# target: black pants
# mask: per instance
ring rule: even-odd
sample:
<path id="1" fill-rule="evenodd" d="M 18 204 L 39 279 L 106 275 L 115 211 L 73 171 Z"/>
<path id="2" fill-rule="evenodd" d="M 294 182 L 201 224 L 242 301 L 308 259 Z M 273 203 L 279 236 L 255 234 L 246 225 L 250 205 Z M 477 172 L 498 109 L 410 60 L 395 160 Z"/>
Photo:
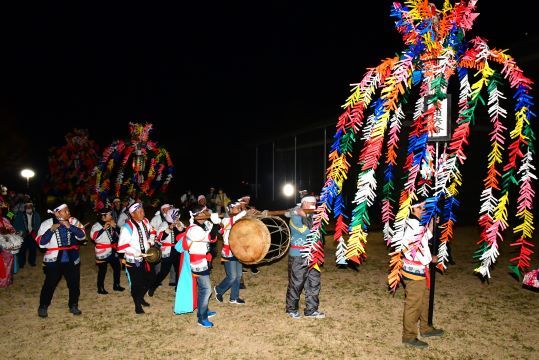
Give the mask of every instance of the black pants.
<path id="1" fill-rule="evenodd" d="M 305 259 L 300 256 L 297 257 L 289 256 L 288 261 L 288 280 L 289 280 L 286 297 L 286 312 L 293 312 L 298 311 L 300 295 L 305 287 L 305 309 L 304 314 L 309 315 L 318 310 L 319 304 L 319 294 L 321 286 L 320 277 L 320 272 L 315 269 L 309 269 L 305 263 Z"/>
<path id="2" fill-rule="evenodd" d="M 141 307 L 141 300 L 143 299 L 151 285 L 155 282 L 156 276 L 153 265 L 149 264 L 149 272 L 146 267 L 146 263 L 144 262 L 138 267 L 133 264 L 128 265 L 133 265 L 126 268 L 127 269 L 131 283 L 131 294 L 134 301 L 136 307 Z"/>
<path id="3" fill-rule="evenodd" d="M 78 302 L 80 294 L 80 264 L 75 265 L 71 262 L 65 263 L 55 262 L 57 263 L 49 264 L 44 266 L 45 279 L 40 296 L 40 307 L 48 307 L 51 303 L 54 292 L 62 276 L 65 278 L 69 292 L 69 299 L 68 303 L 69 307 L 78 305 Z"/>
<path id="4" fill-rule="evenodd" d="M 121 270 L 119 259 L 113 254 L 107 258 L 102 260 L 103 262 L 97 264 L 98 267 L 97 286 L 98 289 L 104 289 L 104 281 L 106 276 L 107 270 L 107 266 L 109 263 L 113 270 L 113 285 L 115 286 L 120 285 L 120 268 Z"/>
<path id="5" fill-rule="evenodd" d="M 22 246 L 18 254 L 18 260 L 20 269 L 26 264 L 26 254 L 28 251 L 28 263 L 32 266 L 36 266 L 36 247 L 37 249 L 36 241 L 29 235 L 24 237 Z"/>
<path id="6" fill-rule="evenodd" d="M 213 262 L 215 258 L 216 260 L 217 254 L 217 242 L 212 242 L 211 244 L 210 242 L 210 247 L 209 252 L 212 256 L 212 258 L 211 262 L 208 262 L 209 269 L 212 270 L 213 268 Z"/>
<path id="7" fill-rule="evenodd" d="M 173 265 L 177 275 L 179 270 L 179 254 L 173 247 L 171 250 L 170 256 L 166 258 L 162 258 L 160 271 L 157 275 L 155 283 L 153 285 L 154 288 L 157 288 L 166 277 L 169 273 Z"/>

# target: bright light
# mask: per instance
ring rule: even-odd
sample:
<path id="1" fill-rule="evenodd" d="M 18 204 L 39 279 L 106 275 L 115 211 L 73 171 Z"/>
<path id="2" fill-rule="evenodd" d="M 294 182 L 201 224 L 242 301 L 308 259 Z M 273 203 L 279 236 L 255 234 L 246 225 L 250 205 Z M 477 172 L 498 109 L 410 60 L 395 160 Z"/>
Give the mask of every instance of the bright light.
<path id="1" fill-rule="evenodd" d="M 283 193 L 286 197 L 290 197 L 294 195 L 295 193 L 295 189 L 293 185 L 291 184 L 285 184 L 283 187 Z"/>
<path id="2" fill-rule="evenodd" d="M 23 169 L 21 172 L 21 176 L 26 178 L 27 182 L 27 186 L 28 190 L 30 188 L 29 183 L 29 179 L 35 176 L 35 172 L 33 170 L 29 169 Z"/>
<path id="3" fill-rule="evenodd" d="M 27 178 L 27 179 L 31 178 L 35 176 L 35 172 L 33 170 L 27 169 L 25 169 L 21 171 L 21 176 Z"/>

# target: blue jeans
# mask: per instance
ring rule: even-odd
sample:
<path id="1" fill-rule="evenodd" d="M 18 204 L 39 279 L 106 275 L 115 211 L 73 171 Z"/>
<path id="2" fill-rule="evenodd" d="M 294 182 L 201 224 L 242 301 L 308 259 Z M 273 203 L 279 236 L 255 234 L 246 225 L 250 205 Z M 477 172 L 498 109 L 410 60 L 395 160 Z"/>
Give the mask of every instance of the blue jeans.
<path id="1" fill-rule="evenodd" d="M 197 285 L 198 301 L 197 317 L 199 321 L 206 320 L 208 319 L 208 305 L 211 294 L 211 284 L 209 275 L 196 276 Z"/>
<path id="2" fill-rule="evenodd" d="M 219 294 L 224 294 L 231 287 L 231 294 L 230 299 L 235 300 L 239 298 L 240 282 L 242 274 L 242 263 L 236 260 L 224 262 L 225 269 L 226 273 L 226 277 L 222 281 L 216 288 L 216 289 Z"/>

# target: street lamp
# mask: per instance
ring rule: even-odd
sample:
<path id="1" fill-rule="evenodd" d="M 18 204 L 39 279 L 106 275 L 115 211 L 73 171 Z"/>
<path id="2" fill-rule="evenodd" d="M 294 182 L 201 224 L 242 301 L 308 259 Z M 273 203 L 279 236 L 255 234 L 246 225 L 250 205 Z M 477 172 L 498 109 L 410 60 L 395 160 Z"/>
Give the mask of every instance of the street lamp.
<path id="1" fill-rule="evenodd" d="M 291 184 L 285 184 L 283 187 L 283 193 L 286 197 L 290 197 L 294 195 L 295 193 L 295 189 L 293 185 Z"/>
<path id="2" fill-rule="evenodd" d="M 33 170 L 29 169 L 23 169 L 21 172 L 21 176 L 26 178 L 27 182 L 27 187 L 29 190 L 29 179 L 35 176 L 35 172 Z"/>

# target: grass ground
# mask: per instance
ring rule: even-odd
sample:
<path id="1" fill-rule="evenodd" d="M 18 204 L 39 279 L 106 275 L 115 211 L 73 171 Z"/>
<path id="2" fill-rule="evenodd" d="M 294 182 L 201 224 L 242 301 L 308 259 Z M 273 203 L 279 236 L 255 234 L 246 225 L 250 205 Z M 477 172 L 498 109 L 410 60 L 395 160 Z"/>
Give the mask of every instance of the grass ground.
<path id="1" fill-rule="evenodd" d="M 220 304 L 212 297 L 209 308 L 217 312 L 212 330 L 197 326 L 195 314 L 175 316 L 172 311 L 174 294 L 166 279 L 153 298 L 145 297 L 151 304 L 145 315 L 135 315 L 132 301 L 127 290 L 122 293 L 112 292 L 112 274 L 110 268 L 105 282 L 109 295 L 98 295 L 95 287 L 97 271 L 93 261 L 93 247 L 87 246 L 82 249 L 81 292 L 79 306 L 83 313 L 79 318 L 72 315 L 67 310 L 67 289 L 63 279 L 56 291 L 46 319 L 37 317 L 39 293 L 44 277 L 40 267 L 22 269 L 15 277 L 14 285 L 0 291 L 1 359 L 129 358 L 134 359 L 216 359 L 289 358 L 430 359 L 539 359 L 539 294 L 525 289 L 507 273 L 507 264 L 511 254 L 508 244 L 503 244 L 498 265 L 493 269 L 490 284 L 482 283 L 473 273 L 472 255 L 477 234 L 474 228 L 460 228 L 456 233 L 453 249 L 456 265 L 450 266 L 446 274 L 437 276 L 434 324 L 447 332 L 443 338 L 427 339 L 430 345 L 427 351 L 404 347 L 401 343 L 403 296 L 402 288 L 393 297 L 386 291 L 387 252 L 380 233 L 370 233 L 368 247 L 369 259 L 357 272 L 351 269 L 339 269 L 334 266 L 334 245 L 328 241 L 326 263 L 322 271 L 321 310 L 327 313 L 327 319 L 289 319 L 284 312 L 284 300 L 287 283 L 287 259 L 260 268 L 260 274 L 245 273 L 246 289 L 240 293 L 247 305 Z M 213 286 L 224 277 L 224 268 L 217 263 L 211 277 Z M 122 285 L 127 286 L 126 277 L 122 274 Z M 537 253 L 532 264 L 537 265 Z"/>

